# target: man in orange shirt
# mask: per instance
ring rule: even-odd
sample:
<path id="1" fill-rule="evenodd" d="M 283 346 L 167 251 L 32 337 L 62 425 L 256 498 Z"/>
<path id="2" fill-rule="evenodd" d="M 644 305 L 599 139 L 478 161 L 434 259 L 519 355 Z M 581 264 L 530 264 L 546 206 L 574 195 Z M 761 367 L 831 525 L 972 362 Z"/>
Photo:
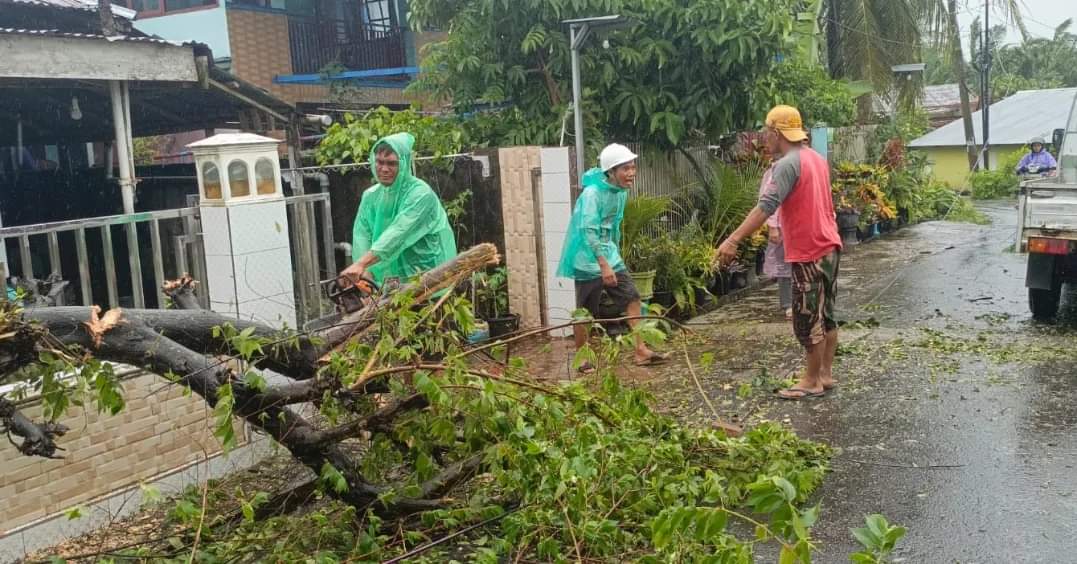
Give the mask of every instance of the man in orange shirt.
<path id="1" fill-rule="evenodd" d="M 772 155 L 779 157 L 771 171 L 771 185 L 763 189 L 757 206 L 734 232 L 718 248 L 715 259 L 724 264 L 732 261 L 741 242 L 761 227 L 767 219 L 781 207 L 782 237 L 785 248 L 785 259 L 792 267 L 794 333 L 806 350 L 806 372 L 793 387 L 779 391 L 780 398 L 795 400 L 820 397 L 834 385 L 832 366 L 838 342 L 837 324 L 834 313 L 838 273 L 842 244 L 837 228 L 832 198 L 828 164 L 825 158 L 802 144 L 807 137 L 798 109 L 780 105 L 769 111 L 766 120 L 765 140 Z"/>

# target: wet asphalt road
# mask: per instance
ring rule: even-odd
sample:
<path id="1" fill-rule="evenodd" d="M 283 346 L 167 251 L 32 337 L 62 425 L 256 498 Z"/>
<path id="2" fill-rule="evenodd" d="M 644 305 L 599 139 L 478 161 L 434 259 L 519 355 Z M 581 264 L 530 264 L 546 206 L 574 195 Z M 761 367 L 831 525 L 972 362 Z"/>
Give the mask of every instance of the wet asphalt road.
<path id="1" fill-rule="evenodd" d="M 1015 236 L 1013 205 L 991 204 L 982 208 L 994 221 L 990 226 L 936 222 L 916 226 L 851 250 L 842 266 L 840 306 L 842 317 L 868 327 L 845 331 L 842 340 L 848 345 L 835 368 L 842 385 L 826 399 L 777 407 L 801 433 L 839 448 L 830 473 L 816 496 L 823 509 L 823 519 L 813 532 L 820 542 L 817 562 L 848 562 L 848 555 L 858 548 L 848 529 L 862 525 L 864 514 L 879 513 L 910 530 L 894 555 L 896 561 L 922 563 L 1077 563 L 1077 406 L 1077 369 L 1072 356 L 1029 362 L 1021 353 L 1036 346 L 1054 350 L 1077 350 L 1077 298 L 1070 294 L 1063 319 L 1051 326 L 1031 322 L 1024 285 L 1024 257 L 1007 251 Z M 955 339 L 988 343 L 989 350 L 1007 349 L 1014 355 L 1005 362 L 988 359 L 984 351 L 954 354 L 942 348 Z M 927 329 L 945 335 L 939 346 L 908 346 L 931 335 Z"/>

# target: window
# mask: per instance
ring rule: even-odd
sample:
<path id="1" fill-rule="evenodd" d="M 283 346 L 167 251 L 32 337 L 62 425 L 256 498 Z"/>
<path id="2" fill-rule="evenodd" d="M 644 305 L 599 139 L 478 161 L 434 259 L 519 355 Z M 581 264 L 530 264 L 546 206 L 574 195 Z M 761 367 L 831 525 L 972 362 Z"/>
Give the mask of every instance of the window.
<path id="1" fill-rule="evenodd" d="M 142 18 L 167 14 L 214 7 L 218 6 L 219 0 L 110 0 L 115 4 L 129 8 L 138 12 L 138 17 Z"/>
<path id="2" fill-rule="evenodd" d="M 255 177 L 257 194 L 262 195 L 271 195 L 276 193 L 276 184 L 273 163 L 268 159 L 263 157 L 258 159 L 255 168 Z"/>
<path id="3" fill-rule="evenodd" d="M 170 12 L 187 10 L 196 8 L 209 7 L 213 7 L 217 5 L 217 0 L 164 0 L 165 8 L 166 13 Z M 149 0 L 156 2 L 157 0 Z"/>
<path id="4" fill-rule="evenodd" d="M 228 0 L 229 6 L 251 6 L 251 7 L 284 11 L 290 14 L 303 15 L 316 15 L 315 0 Z"/>
<path id="5" fill-rule="evenodd" d="M 364 23 L 375 28 L 379 28 L 388 29 L 395 26 L 396 22 L 394 7 L 389 0 L 364 0 L 362 18 Z"/>
<path id="6" fill-rule="evenodd" d="M 246 162 L 237 159 L 232 161 L 228 166 L 228 175 L 231 194 L 231 198 L 245 197 L 250 195 L 250 184 L 248 167 Z"/>
<path id="7" fill-rule="evenodd" d="M 219 171 L 216 165 L 212 163 L 205 163 L 202 168 L 202 176 L 204 192 L 206 200 L 220 200 L 222 197 L 221 184 Z"/>

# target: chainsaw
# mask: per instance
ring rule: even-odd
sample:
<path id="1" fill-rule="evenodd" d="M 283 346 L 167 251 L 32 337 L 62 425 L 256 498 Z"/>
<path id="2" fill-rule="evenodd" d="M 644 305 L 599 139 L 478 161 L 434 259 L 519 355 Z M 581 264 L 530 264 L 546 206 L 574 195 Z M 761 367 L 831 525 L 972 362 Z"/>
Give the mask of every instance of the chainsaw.
<path id="1" fill-rule="evenodd" d="M 332 314 L 309 321 L 304 326 L 305 331 L 313 332 L 330 327 L 336 324 L 346 315 L 359 310 L 382 291 L 373 279 L 363 276 L 357 281 L 352 280 L 349 276 L 342 275 L 333 279 L 325 280 L 319 283 L 324 296 L 333 303 L 336 311 Z"/>

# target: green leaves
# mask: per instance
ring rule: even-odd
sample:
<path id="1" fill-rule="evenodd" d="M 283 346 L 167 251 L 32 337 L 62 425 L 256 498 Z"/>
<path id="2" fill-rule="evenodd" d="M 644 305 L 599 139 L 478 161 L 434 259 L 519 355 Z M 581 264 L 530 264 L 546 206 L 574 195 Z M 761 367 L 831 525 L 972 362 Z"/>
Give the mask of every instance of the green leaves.
<path id="1" fill-rule="evenodd" d="M 493 115 L 468 121 L 475 139 L 492 145 L 558 144 L 571 93 L 570 46 L 562 19 L 617 12 L 637 23 L 625 29 L 594 31 L 580 50 L 580 63 L 584 92 L 584 117 L 589 139 L 599 146 L 603 137 L 638 140 L 649 146 L 669 147 L 684 144 L 688 138 L 718 135 L 755 119 L 741 110 L 749 103 L 750 85 L 767 70 L 775 55 L 786 51 L 793 27 L 793 11 L 785 0 L 684 2 L 677 0 L 562 0 L 511 2 L 496 0 L 457 0 L 448 8 L 443 0 L 414 0 L 409 3 L 413 25 L 450 30 L 446 39 L 427 50 L 421 74 L 408 90 L 453 103 L 458 110 L 469 113 L 493 103 L 504 103 Z M 599 45 L 608 40 L 609 49 Z"/>
<path id="2" fill-rule="evenodd" d="M 860 564 L 882 564 L 889 561 L 889 557 L 896 545 L 905 535 L 907 531 L 904 527 L 889 524 L 885 517 L 879 514 L 874 514 L 865 517 L 866 526 L 850 530 L 854 537 L 866 550 L 849 555 L 851 561 Z"/>
<path id="3" fill-rule="evenodd" d="M 349 490 L 349 485 L 343 475 L 331 464 L 327 462 L 323 466 L 319 478 L 319 485 L 324 488 L 330 489 L 338 493 L 343 493 Z"/>
<path id="4" fill-rule="evenodd" d="M 369 152 L 378 139 L 388 135 L 405 131 L 413 134 L 416 138 L 415 153 L 419 156 L 440 156 L 458 153 L 463 145 L 462 133 L 456 124 L 447 119 L 424 116 L 413 110 L 392 111 L 384 107 L 378 107 L 359 117 L 349 113 L 343 115 L 343 123 L 335 122 L 327 130 L 315 153 L 316 160 L 323 165 L 357 163 L 365 163 L 369 157 Z M 455 61 L 454 71 L 463 73 L 475 70 L 482 63 L 478 57 L 468 56 Z"/>
<path id="5" fill-rule="evenodd" d="M 241 510 L 245 521 L 250 522 L 254 522 L 255 518 L 255 513 L 258 507 L 269 501 L 269 495 L 265 492 L 257 492 L 253 498 L 241 503 Z"/>
<path id="6" fill-rule="evenodd" d="M 67 520 L 71 521 L 81 519 L 84 515 L 85 509 L 80 505 L 76 505 L 66 510 L 64 514 Z"/>
<path id="7" fill-rule="evenodd" d="M 214 408 L 213 413 L 215 422 L 214 426 L 213 435 L 221 442 L 222 448 L 225 452 L 230 450 L 236 446 L 236 441 L 235 430 L 232 418 L 235 401 L 232 388 L 231 383 L 226 383 L 218 388 L 217 393 L 217 402 Z"/>

